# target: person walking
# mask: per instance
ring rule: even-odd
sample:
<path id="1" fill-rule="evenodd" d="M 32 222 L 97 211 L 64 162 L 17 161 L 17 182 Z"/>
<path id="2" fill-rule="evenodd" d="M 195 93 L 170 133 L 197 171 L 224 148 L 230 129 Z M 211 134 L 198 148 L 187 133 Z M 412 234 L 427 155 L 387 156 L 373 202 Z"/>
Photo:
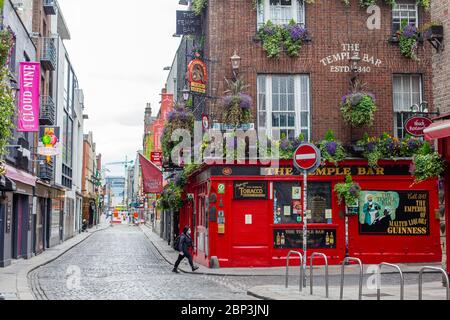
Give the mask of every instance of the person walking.
<path id="1" fill-rule="evenodd" d="M 184 258 L 187 258 L 191 267 L 193 272 L 200 268 L 194 265 L 192 256 L 189 251 L 189 248 L 193 246 L 193 242 L 191 236 L 191 230 L 189 226 L 186 226 L 183 231 L 182 235 L 180 237 L 178 246 L 176 249 L 178 250 L 179 254 L 178 258 L 172 271 L 175 273 L 179 273 L 178 268 L 181 262 Z"/>

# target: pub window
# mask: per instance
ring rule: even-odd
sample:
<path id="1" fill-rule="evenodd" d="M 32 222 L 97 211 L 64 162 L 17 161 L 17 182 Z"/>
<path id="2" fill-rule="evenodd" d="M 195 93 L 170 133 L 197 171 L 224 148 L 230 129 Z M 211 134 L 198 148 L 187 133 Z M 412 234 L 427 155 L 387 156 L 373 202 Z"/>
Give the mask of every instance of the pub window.
<path id="1" fill-rule="evenodd" d="M 392 12 L 392 22 L 393 34 L 400 30 L 402 21 L 406 21 L 408 24 L 413 23 L 417 28 L 418 24 L 418 7 L 414 1 L 408 1 L 404 3 L 398 3 L 394 5 Z"/>
<path id="2" fill-rule="evenodd" d="M 258 75 L 258 130 L 265 130 L 270 138 L 286 138 L 293 139 L 303 134 L 308 141 L 310 134 L 310 87 L 308 75 Z"/>
<path id="3" fill-rule="evenodd" d="M 275 24 L 280 25 L 286 25 L 292 20 L 296 21 L 298 24 L 305 25 L 305 5 L 303 0 L 261 0 L 258 4 L 257 11 L 258 23 L 258 27 L 262 26 L 265 23 L 269 20 Z"/>
<path id="4" fill-rule="evenodd" d="M 404 123 L 411 114 L 411 107 L 416 104 L 419 105 L 423 102 L 422 97 L 422 78 L 420 74 L 398 74 L 393 76 L 393 98 L 394 118 L 395 124 L 394 122 L 395 133 L 398 138 L 405 138 L 407 133 L 404 129 Z"/>
<path id="5" fill-rule="evenodd" d="M 307 223 L 330 223 L 332 219 L 330 215 L 332 207 L 332 190 L 331 183 L 325 182 L 313 182 L 308 184 L 308 206 L 307 210 L 311 210 L 311 216 Z"/>
<path id="6" fill-rule="evenodd" d="M 275 182 L 274 185 L 274 224 L 295 224 L 302 223 L 302 210 L 301 191 L 301 187 L 299 183 L 282 182 Z"/>

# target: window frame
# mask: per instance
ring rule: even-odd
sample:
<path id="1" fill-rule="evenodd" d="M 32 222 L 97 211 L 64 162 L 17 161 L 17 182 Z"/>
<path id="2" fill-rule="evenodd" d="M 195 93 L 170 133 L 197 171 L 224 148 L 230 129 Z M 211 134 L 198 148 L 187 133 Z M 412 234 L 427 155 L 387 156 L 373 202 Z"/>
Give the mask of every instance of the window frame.
<path id="1" fill-rule="evenodd" d="M 269 138 L 273 138 L 273 130 L 281 127 L 273 127 L 273 112 L 284 112 L 282 111 L 273 110 L 273 91 L 272 89 L 274 77 L 294 77 L 294 103 L 295 121 L 294 128 L 295 132 L 294 136 L 297 137 L 303 132 L 308 141 L 311 139 L 312 126 L 311 115 L 311 85 L 310 74 L 257 74 L 257 126 L 258 130 L 265 129 Z M 262 101 L 260 96 L 261 92 L 260 87 L 260 81 L 263 81 L 265 85 L 265 92 L 264 96 L 265 102 L 265 110 L 260 110 Z M 302 102 L 302 81 L 306 81 L 307 93 L 306 91 L 307 97 L 306 101 L 307 105 L 305 109 Z M 307 112 L 307 122 L 306 127 L 302 122 L 302 113 Z M 262 126 L 260 122 L 261 118 L 261 113 L 265 113 L 265 124 Z M 280 130 L 289 130 L 290 126 L 286 126 L 286 128 Z M 281 131 L 280 133 L 280 139 L 281 137 Z"/>
<path id="2" fill-rule="evenodd" d="M 392 109 L 394 117 L 394 136 L 398 138 L 403 138 L 406 136 L 405 131 L 403 125 L 401 126 L 398 125 L 400 116 L 401 118 L 403 114 L 411 114 L 411 110 L 400 110 L 400 108 L 396 108 L 395 101 L 395 83 L 396 77 L 401 77 L 402 81 L 401 87 L 403 88 L 403 82 L 406 77 L 408 77 L 409 85 L 409 96 L 411 101 L 413 101 L 413 77 L 415 76 L 419 78 L 419 104 L 424 101 L 424 93 L 423 74 L 417 73 L 394 73 L 392 77 Z M 406 94 L 403 91 L 399 94 Z M 406 119 L 403 119 L 403 124 Z M 398 134 L 401 132 L 401 135 Z"/>
<path id="3" fill-rule="evenodd" d="M 400 30 L 401 26 L 401 21 L 405 19 L 399 17 L 400 21 L 396 21 L 397 17 L 394 17 L 395 12 L 399 12 L 403 11 L 403 12 L 407 11 L 409 12 L 413 11 L 409 9 L 405 9 L 399 10 L 401 9 L 395 9 L 399 6 L 410 5 L 414 5 L 415 7 L 415 26 L 418 27 L 419 25 L 419 7 L 415 1 L 407 1 L 399 3 L 397 1 L 396 6 L 392 8 L 391 22 L 391 26 L 393 34 L 395 35 L 398 30 Z M 398 28 L 394 27 L 395 23 L 396 24 L 398 23 L 400 27 Z M 410 18 L 408 14 L 408 23 L 410 22 Z"/>
<path id="4" fill-rule="evenodd" d="M 262 2 L 257 4 L 257 26 L 258 28 L 269 21 L 270 21 L 276 25 L 283 25 L 277 21 L 271 19 L 271 9 L 270 0 L 262 0 Z M 306 3 L 302 0 L 292 0 L 291 9 L 292 16 L 296 23 L 305 26 L 306 24 Z M 299 17 L 301 21 L 299 21 Z"/>

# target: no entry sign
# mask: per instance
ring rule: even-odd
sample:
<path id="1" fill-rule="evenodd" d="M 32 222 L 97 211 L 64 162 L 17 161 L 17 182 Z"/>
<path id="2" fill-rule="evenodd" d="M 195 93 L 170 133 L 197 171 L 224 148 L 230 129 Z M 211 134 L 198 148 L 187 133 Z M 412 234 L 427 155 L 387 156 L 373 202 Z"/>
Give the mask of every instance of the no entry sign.
<path id="1" fill-rule="evenodd" d="M 296 168 L 302 171 L 312 171 L 316 169 L 320 165 L 321 161 L 321 153 L 319 149 L 315 145 L 311 144 L 303 144 L 295 151 L 294 156 L 294 164 Z"/>

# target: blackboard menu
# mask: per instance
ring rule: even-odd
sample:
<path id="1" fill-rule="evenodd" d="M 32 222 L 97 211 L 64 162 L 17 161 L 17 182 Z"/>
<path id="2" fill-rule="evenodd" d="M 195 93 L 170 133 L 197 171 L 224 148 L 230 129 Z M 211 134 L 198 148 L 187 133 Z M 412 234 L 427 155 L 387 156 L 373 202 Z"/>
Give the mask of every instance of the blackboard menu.
<path id="1" fill-rule="evenodd" d="M 274 249 L 303 249 L 303 230 L 275 229 L 274 232 Z M 336 248 L 336 237 L 337 233 L 335 229 L 312 229 L 308 231 L 308 249 L 332 249 Z"/>

